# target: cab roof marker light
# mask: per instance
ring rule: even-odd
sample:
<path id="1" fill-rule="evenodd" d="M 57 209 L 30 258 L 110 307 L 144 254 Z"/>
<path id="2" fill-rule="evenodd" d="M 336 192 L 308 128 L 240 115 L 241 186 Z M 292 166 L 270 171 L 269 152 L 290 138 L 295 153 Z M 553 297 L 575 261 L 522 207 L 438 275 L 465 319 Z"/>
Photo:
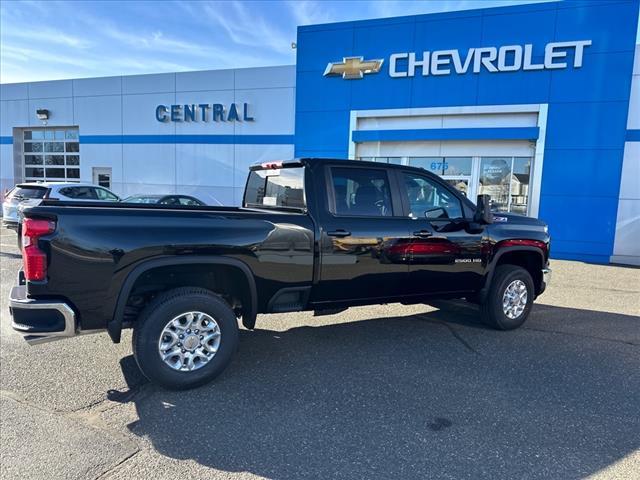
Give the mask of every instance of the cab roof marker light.
<path id="1" fill-rule="evenodd" d="M 277 169 L 282 168 L 284 162 L 280 161 L 275 161 L 273 162 L 266 162 L 261 164 L 261 167 L 265 169 Z"/>
<path id="2" fill-rule="evenodd" d="M 293 159 L 289 160 L 271 161 L 259 163 L 255 163 L 249 166 L 249 170 L 251 171 L 269 169 L 276 169 L 298 167 L 304 166 L 303 160 L 299 159 Z"/>

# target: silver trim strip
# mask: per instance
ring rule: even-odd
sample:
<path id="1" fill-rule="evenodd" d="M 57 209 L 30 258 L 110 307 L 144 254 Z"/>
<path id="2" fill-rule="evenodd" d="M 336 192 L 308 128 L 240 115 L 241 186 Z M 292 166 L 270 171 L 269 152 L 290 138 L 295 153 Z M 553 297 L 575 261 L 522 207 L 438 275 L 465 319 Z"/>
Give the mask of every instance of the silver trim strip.
<path id="1" fill-rule="evenodd" d="M 10 309 L 41 309 L 56 310 L 62 314 L 65 322 L 65 327 L 63 331 L 59 332 L 36 333 L 27 331 L 22 325 L 15 323 L 12 315 L 11 325 L 13 329 L 23 336 L 28 344 L 35 345 L 65 338 L 76 336 L 75 319 L 75 311 L 65 303 L 61 302 L 51 302 L 41 301 L 23 298 L 14 298 L 12 295 L 9 300 Z"/>

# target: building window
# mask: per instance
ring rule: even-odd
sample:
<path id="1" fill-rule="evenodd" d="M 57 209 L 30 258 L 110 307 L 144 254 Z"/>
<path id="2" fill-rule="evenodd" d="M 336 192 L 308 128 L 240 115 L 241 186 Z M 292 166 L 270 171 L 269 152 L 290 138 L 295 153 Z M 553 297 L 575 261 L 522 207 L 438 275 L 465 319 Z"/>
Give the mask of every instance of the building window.
<path id="1" fill-rule="evenodd" d="M 380 163 L 385 163 L 398 164 L 398 165 L 402 164 L 402 157 L 359 157 L 359 160 L 364 161 L 368 161 Z"/>
<path id="2" fill-rule="evenodd" d="M 532 159 L 528 157 L 482 157 L 480 163 L 479 194 L 487 194 L 491 195 L 492 210 L 500 212 L 512 212 L 527 215 L 530 175 Z"/>
<path id="3" fill-rule="evenodd" d="M 25 181 L 79 181 L 80 175 L 80 155 L 79 136 L 77 128 L 61 128 L 36 128 L 23 131 L 23 164 Z"/>
<path id="4" fill-rule="evenodd" d="M 469 196 L 469 191 L 473 168 L 473 157 L 409 157 L 409 165 L 416 167 L 423 168 L 444 178 L 447 182 L 466 196 Z"/>
<path id="5" fill-rule="evenodd" d="M 513 167 L 511 180 L 510 203 L 509 211 L 525 215 L 527 214 L 529 193 L 529 189 L 531 166 L 531 157 L 515 157 L 513 161 Z"/>

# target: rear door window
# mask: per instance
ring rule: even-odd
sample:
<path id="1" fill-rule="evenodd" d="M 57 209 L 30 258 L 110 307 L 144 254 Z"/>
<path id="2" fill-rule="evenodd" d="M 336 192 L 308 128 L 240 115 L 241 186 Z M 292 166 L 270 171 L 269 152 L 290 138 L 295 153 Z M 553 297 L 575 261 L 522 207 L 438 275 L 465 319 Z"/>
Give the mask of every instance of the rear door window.
<path id="1" fill-rule="evenodd" d="M 390 186 L 388 176 L 386 171 L 379 169 L 334 167 L 331 170 L 335 210 L 335 215 L 346 216 L 393 216 Z"/>

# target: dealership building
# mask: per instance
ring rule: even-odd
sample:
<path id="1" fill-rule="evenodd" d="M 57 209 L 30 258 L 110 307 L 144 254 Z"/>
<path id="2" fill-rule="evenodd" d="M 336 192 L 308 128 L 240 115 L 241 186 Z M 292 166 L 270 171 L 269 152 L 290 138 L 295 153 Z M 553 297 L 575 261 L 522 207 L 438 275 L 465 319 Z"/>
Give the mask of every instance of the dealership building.
<path id="1" fill-rule="evenodd" d="M 491 195 L 495 209 L 536 216 L 548 222 L 553 241 L 551 257 L 605 263 L 640 264 L 640 48 L 636 44 L 639 0 L 567 1 L 298 27 L 296 65 L 8 84 L 0 85 L 0 161 L 2 190 L 19 182 L 45 180 L 95 182 L 123 196 L 138 193 L 181 193 L 194 195 L 213 205 L 239 205 L 249 164 L 298 157 L 346 158 L 418 166 L 440 175 L 471 198 L 484 192 Z"/>

